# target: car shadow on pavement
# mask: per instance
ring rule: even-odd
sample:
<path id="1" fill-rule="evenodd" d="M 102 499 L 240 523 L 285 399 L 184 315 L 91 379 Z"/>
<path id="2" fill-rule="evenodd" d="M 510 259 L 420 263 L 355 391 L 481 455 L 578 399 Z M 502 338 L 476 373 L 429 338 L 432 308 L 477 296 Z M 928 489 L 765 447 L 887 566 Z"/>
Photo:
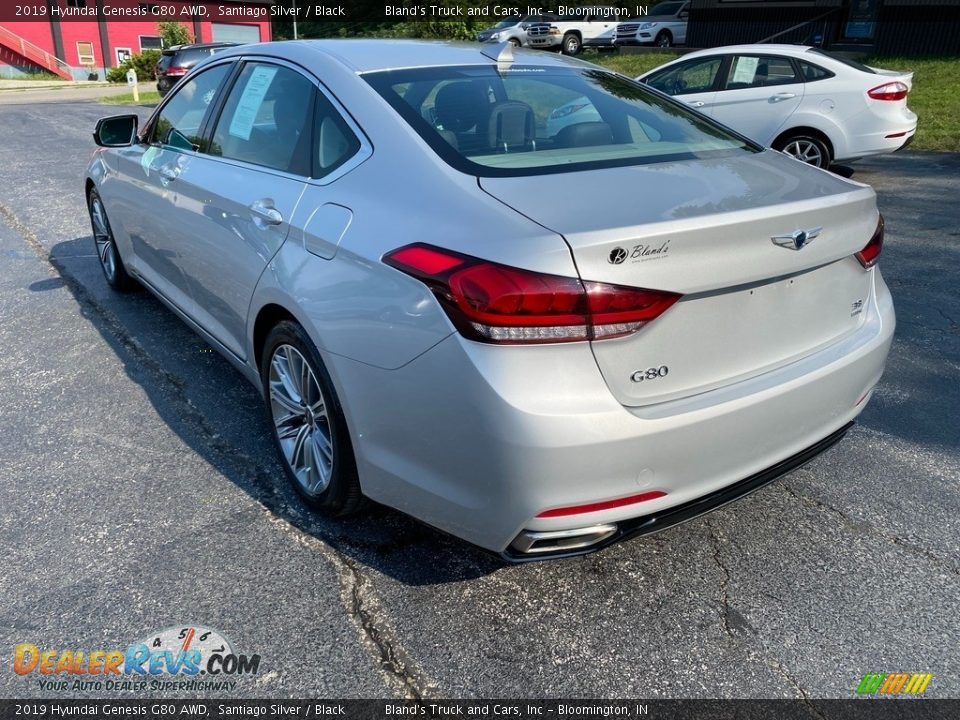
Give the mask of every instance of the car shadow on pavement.
<path id="1" fill-rule="evenodd" d="M 486 575 L 505 565 L 499 557 L 428 526 L 397 511 L 371 502 L 357 515 L 332 519 L 311 511 L 290 487 L 276 454 L 261 396 L 233 367 L 146 290 L 118 294 L 107 287 L 94 251 L 92 237 L 86 236 L 55 244 L 49 256 L 61 277 L 35 284 L 31 289 L 41 291 L 66 283 L 82 313 L 122 362 L 127 376 L 140 387 L 162 420 L 193 451 L 275 517 L 332 548 L 343 563 L 359 562 L 408 585 L 428 585 L 460 581 Z"/>

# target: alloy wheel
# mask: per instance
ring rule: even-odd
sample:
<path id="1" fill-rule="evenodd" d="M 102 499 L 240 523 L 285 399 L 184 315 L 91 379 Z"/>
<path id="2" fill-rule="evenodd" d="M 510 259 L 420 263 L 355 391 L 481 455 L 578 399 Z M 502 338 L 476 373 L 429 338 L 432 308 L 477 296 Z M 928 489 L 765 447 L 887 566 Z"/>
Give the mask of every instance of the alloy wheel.
<path id="1" fill-rule="evenodd" d="M 90 205 L 90 212 L 94 237 L 98 256 L 103 270 L 109 281 L 114 282 L 117 276 L 117 266 L 116 247 L 106 214 L 99 196 L 93 196 Z"/>
<path id="2" fill-rule="evenodd" d="M 788 142 L 784 147 L 783 152 L 803 162 L 822 168 L 824 159 L 822 151 L 818 144 L 809 139 L 799 138 Z"/>
<path id="3" fill-rule="evenodd" d="M 331 425 L 327 412 L 327 405 L 314 372 L 301 352 L 290 344 L 282 344 L 275 349 L 270 363 L 269 376 L 269 398 L 276 435 L 286 461 L 304 492 L 310 495 L 316 495 L 324 491 L 330 483 L 333 469 L 334 453 Z"/>

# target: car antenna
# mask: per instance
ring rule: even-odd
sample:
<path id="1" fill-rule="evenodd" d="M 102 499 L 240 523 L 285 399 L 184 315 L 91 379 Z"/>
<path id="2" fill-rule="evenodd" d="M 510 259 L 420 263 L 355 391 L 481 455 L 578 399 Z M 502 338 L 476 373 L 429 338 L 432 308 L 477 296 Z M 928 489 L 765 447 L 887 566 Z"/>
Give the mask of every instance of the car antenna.
<path id="1" fill-rule="evenodd" d="M 513 49 L 513 45 L 509 40 L 492 45 L 486 46 L 481 49 L 481 53 L 497 62 L 498 66 L 507 65 L 514 61 Z"/>

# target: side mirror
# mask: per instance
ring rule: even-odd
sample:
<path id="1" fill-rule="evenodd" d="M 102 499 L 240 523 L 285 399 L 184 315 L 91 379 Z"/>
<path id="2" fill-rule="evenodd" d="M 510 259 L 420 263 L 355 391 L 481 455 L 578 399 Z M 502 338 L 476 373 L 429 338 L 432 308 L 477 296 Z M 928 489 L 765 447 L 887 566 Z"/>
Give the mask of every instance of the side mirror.
<path id="1" fill-rule="evenodd" d="M 100 119 L 93 134 L 94 139 L 97 145 L 103 147 L 127 147 L 136 143 L 139 119 L 137 115 L 131 114 L 108 117 Z"/>

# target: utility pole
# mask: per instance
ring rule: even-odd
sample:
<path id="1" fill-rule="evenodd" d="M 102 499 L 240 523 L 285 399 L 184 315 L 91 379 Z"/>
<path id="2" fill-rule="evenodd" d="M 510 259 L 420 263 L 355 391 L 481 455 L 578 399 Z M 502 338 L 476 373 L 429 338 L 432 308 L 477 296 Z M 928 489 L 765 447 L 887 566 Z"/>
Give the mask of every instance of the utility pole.
<path id="1" fill-rule="evenodd" d="M 293 21 L 293 39 L 296 40 L 298 39 L 297 16 L 297 0 L 292 0 L 293 10 L 294 10 Z"/>

